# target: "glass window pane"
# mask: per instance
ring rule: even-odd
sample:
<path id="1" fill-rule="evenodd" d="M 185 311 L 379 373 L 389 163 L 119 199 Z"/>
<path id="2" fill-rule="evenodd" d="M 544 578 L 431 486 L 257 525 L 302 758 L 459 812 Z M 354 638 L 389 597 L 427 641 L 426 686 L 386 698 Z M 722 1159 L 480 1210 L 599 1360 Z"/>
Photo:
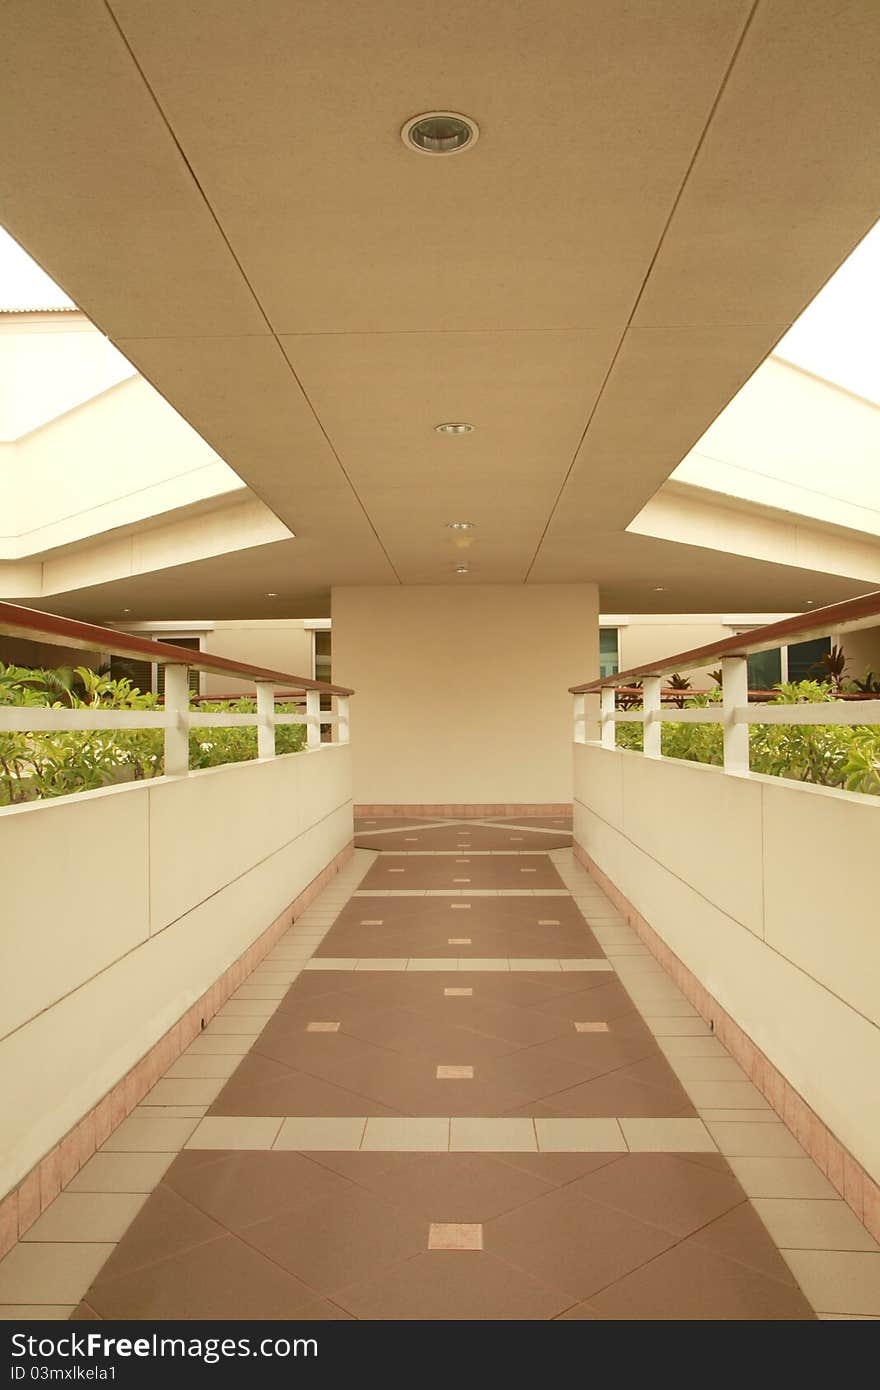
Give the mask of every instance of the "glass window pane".
<path id="1" fill-rule="evenodd" d="M 748 673 L 748 684 L 750 690 L 770 690 L 781 681 L 781 649 L 778 648 L 750 655 L 747 659 Z"/>
<path id="2" fill-rule="evenodd" d="M 619 634 L 617 628 L 600 628 L 599 637 L 600 669 L 600 677 L 604 678 L 616 674 L 619 669 Z"/>
<path id="3" fill-rule="evenodd" d="M 831 652 L 831 638 L 821 638 L 790 645 L 788 649 L 788 679 L 792 682 L 807 680 L 819 680 L 827 678 L 827 672 L 822 663 L 822 657 Z"/>

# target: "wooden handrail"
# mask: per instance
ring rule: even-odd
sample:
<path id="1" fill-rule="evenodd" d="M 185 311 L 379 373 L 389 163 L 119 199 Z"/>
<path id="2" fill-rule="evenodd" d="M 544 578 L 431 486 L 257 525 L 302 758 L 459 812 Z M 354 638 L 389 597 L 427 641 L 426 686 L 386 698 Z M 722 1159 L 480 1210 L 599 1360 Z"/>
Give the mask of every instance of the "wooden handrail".
<path id="1" fill-rule="evenodd" d="M 192 650 L 5 602 L 0 602 L 0 634 L 56 645 L 110 653 L 115 656 L 130 657 L 166 665 L 184 665 L 193 669 L 256 682 L 264 682 L 345 697 L 355 693 L 351 689 L 289 673 L 237 662 L 232 659 Z"/>
<path id="2" fill-rule="evenodd" d="M 651 663 L 628 669 L 622 672 L 569 688 L 571 694 L 595 693 L 608 686 L 625 686 L 629 679 L 647 676 L 660 677 L 706 665 L 719 658 L 733 656 L 743 657 L 794 641 L 804 641 L 828 635 L 829 631 L 842 633 L 870 626 L 873 618 L 880 624 L 880 590 L 858 598 L 831 605 L 757 628 L 749 634 L 735 634 L 728 638 Z"/>

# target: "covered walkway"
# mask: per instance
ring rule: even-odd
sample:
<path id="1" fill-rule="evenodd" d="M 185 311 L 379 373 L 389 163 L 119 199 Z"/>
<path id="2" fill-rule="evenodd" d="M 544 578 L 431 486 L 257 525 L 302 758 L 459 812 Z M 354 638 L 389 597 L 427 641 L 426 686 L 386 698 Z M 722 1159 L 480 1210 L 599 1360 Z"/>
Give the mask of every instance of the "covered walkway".
<path id="1" fill-rule="evenodd" d="M 876 1249 L 870 1237 L 573 856 L 569 826 L 552 818 L 514 821 L 359 821 L 355 856 L 0 1265 L 0 1299 L 10 1317 L 71 1315 L 76 1318 L 521 1318 L 806 1318 L 864 1313 L 864 1292 L 839 1278 L 840 1252 Z"/>

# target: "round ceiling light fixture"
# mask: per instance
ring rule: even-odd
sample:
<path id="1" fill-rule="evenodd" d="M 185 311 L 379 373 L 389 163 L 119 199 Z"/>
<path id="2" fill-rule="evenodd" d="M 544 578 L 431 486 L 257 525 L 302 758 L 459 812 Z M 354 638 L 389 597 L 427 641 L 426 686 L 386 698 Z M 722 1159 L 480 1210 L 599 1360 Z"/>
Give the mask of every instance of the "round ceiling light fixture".
<path id="1" fill-rule="evenodd" d="M 447 435 L 459 435 L 468 434 L 474 431 L 474 425 L 467 422 L 443 422 L 434 427 L 436 432 Z"/>
<path id="2" fill-rule="evenodd" d="M 473 146 L 479 137 L 479 126 L 470 118 L 458 113 L 447 111 L 431 111 L 411 117 L 402 127 L 401 136 L 405 144 L 418 152 L 431 155 L 451 155 Z"/>
<path id="3" fill-rule="evenodd" d="M 447 528 L 459 532 L 469 530 L 474 528 L 475 523 L 468 521 L 452 521 L 446 524 Z"/>
<path id="4" fill-rule="evenodd" d="M 278 594 L 274 592 L 267 592 L 264 596 L 270 599 L 278 598 Z"/>
<path id="5" fill-rule="evenodd" d="M 469 567 L 461 565 L 456 567 L 455 572 L 458 575 L 465 575 L 469 573 Z"/>

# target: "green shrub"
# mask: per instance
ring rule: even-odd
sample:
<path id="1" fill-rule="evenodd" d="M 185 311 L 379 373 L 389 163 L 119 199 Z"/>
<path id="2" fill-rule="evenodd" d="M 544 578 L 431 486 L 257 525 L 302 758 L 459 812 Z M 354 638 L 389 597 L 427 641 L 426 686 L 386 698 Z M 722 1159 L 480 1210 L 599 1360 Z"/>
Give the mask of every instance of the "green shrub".
<path id="1" fill-rule="evenodd" d="M 750 726 L 750 768 L 754 772 L 880 796 L 880 726 L 810 725 L 766 725 Z M 662 723 L 661 748 L 665 757 L 718 765 L 723 763 L 722 725 Z M 772 704 L 824 703 L 836 699 L 831 684 L 822 680 L 779 684 Z M 643 747 L 642 724 L 621 723 L 616 726 L 618 747 L 641 751 Z M 687 699 L 686 707 L 704 707 L 721 700 L 721 690 Z"/>
<path id="2" fill-rule="evenodd" d="M 0 733 L 0 805 L 90 790 L 127 778 L 139 780 L 163 774 L 164 737 L 161 729 Z M 54 671 L 0 665 L 0 705 L 37 708 L 90 708 L 154 710 L 160 707 L 157 695 L 142 692 L 127 679 L 113 680 L 106 675 L 83 667 Z M 198 729 L 190 733 L 190 768 L 203 768 L 252 759 L 257 757 L 257 731 L 255 727 Z M 305 744 L 305 725 L 276 727 L 276 750 L 280 754 L 299 751 Z M 252 713 L 257 705 L 252 697 L 232 701 L 198 705 L 206 711 Z M 278 704 L 278 713 L 295 712 L 294 704 Z"/>

